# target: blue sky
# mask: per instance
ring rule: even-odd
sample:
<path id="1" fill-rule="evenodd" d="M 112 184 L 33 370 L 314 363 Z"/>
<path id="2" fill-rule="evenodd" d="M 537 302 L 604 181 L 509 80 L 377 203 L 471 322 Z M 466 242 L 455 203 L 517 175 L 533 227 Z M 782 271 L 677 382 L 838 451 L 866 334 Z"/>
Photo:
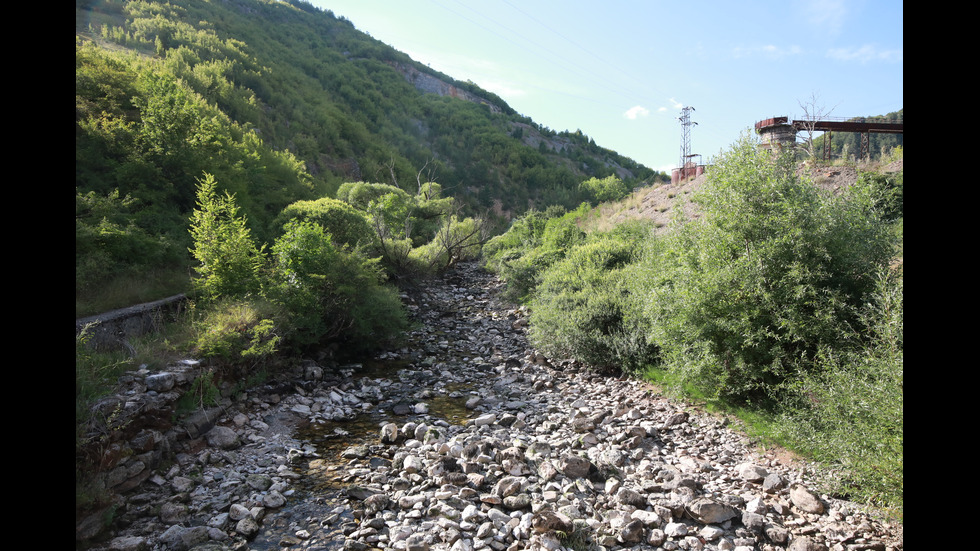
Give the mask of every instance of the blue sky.
<path id="1" fill-rule="evenodd" d="M 502 97 L 514 110 L 555 131 L 580 130 L 600 144 L 657 170 L 668 171 L 679 164 L 682 130 L 679 119 L 682 107 L 692 106 L 691 150 L 708 162 L 759 120 L 773 116 L 799 117 L 816 110 L 834 117 L 882 115 L 903 108 L 903 2 L 879 0 L 765 0 L 664 2 L 659 0 L 586 2 L 579 0 L 312 0 L 314 5 L 351 21 L 356 28 L 457 80 L 469 80 Z"/>

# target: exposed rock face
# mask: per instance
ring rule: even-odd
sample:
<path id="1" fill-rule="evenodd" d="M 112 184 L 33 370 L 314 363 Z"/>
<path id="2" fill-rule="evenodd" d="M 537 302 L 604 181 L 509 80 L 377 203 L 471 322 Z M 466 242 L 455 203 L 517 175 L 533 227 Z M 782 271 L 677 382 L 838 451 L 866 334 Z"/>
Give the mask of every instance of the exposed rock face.
<path id="1" fill-rule="evenodd" d="M 378 376 L 357 376 L 355 368 L 329 365 L 298 368 L 292 380 L 248 392 L 174 426 L 136 431 L 132 438 L 116 443 L 110 479 L 114 487 L 128 486 L 115 505 L 117 522 L 102 549 L 152 549 L 160 551 L 195 549 L 359 549 L 512 551 L 533 549 L 794 550 L 903 549 L 900 531 L 862 513 L 856 506 L 814 493 L 808 468 L 761 455 L 726 424 L 666 399 L 638 381 L 600 377 L 574 361 L 542 358 L 527 346 L 523 311 L 495 302 L 496 281 L 473 266 L 463 266 L 408 303 L 422 326 L 411 334 L 413 345 L 384 355 L 404 367 Z M 325 441 L 306 440 L 297 426 L 327 427 Z M 77 524 L 77 534 L 99 533 L 90 518 Z M 360 417 L 374 419 L 365 434 L 354 433 Z M 156 376 L 145 373 L 134 375 L 133 384 Z M 161 391 L 144 389 L 148 401 Z M 176 369 L 175 389 L 185 376 Z"/>
<path id="2" fill-rule="evenodd" d="M 416 68 L 398 63 L 391 63 L 416 89 L 425 93 L 431 93 L 443 96 L 448 96 L 488 106 L 492 113 L 501 113 L 500 107 L 491 102 L 468 91 L 446 82 L 435 76 L 421 71 Z"/>

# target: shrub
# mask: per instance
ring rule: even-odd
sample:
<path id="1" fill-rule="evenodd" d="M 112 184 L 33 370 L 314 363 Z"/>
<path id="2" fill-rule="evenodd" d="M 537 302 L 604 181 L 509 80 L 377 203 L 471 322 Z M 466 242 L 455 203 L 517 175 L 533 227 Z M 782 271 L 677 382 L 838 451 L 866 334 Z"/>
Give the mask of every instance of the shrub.
<path id="1" fill-rule="evenodd" d="M 790 156 L 772 156 L 747 136 L 719 158 L 695 198 L 703 212 L 699 219 L 677 225 L 645 263 L 650 290 L 645 302 L 653 339 L 661 348 L 667 364 L 710 395 L 742 402 L 768 401 L 797 370 L 812 369 L 818 351 L 827 347 L 838 349 L 852 345 L 858 320 L 858 309 L 874 286 L 874 274 L 887 262 L 891 248 L 887 230 L 875 213 L 872 198 L 865 188 L 857 185 L 837 197 L 797 177 Z"/>
<path id="2" fill-rule="evenodd" d="M 785 400 L 788 406 L 777 424 L 781 436 L 812 458 L 834 467 L 834 477 L 828 480 L 831 492 L 877 505 L 901 507 L 903 500 L 903 280 L 888 274 L 880 278 L 874 299 L 863 311 L 864 323 L 872 337 L 863 348 L 841 353 L 826 349 L 819 357 L 819 370 L 801 376 L 792 388 L 793 393 Z"/>
<path id="3" fill-rule="evenodd" d="M 454 214 L 444 219 L 442 224 L 435 234 L 430 242 L 414 250 L 413 255 L 428 274 L 445 271 L 461 261 L 473 260 L 479 257 L 482 244 L 485 239 L 485 227 L 482 221 L 471 218 L 460 219 Z"/>
<path id="4" fill-rule="evenodd" d="M 178 270 L 183 266 L 186 244 L 180 245 L 165 237 L 151 234 L 134 222 L 135 212 L 139 211 L 138 202 L 129 197 L 120 197 L 117 189 L 106 195 L 76 192 L 76 245 L 75 249 L 76 299 L 90 303 L 106 296 L 107 287 L 115 288 L 113 282 L 125 278 L 139 279 L 145 284 L 153 270 Z M 145 294 L 150 286 L 146 285 L 137 291 Z"/>
<path id="5" fill-rule="evenodd" d="M 245 301 L 233 299 L 212 301 L 194 324 L 196 329 L 193 347 L 195 355 L 208 360 L 214 365 L 220 368 L 241 367 L 272 355 L 277 351 L 281 338 L 276 331 L 273 313 L 269 307 L 258 300 Z"/>
<path id="6" fill-rule="evenodd" d="M 260 272 L 264 265 L 263 249 L 256 245 L 247 226 L 245 217 L 240 215 L 233 196 L 226 192 L 223 196 L 217 193 L 215 179 L 208 173 L 198 183 L 197 208 L 193 211 L 190 230 L 193 240 L 192 254 L 199 263 L 196 270 L 200 276 L 193 282 L 207 299 L 241 297 L 260 291 L 261 285 Z"/>
<path id="7" fill-rule="evenodd" d="M 409 194 L 400 188 L 388 184 L 361 182 L 348 182 L 341 185 L 338 189 L 336 196 L 338 200 L 345 202 L 360 210 L 368 210 L 368 205 L 386 195 L 393 195 L 399 198 L 400 201 L 407 203 L 410 199 Z"/>
<path id="8" fill-rule="evenodd" d="M 507 262 L 520 256 L 538 245 L 548 218 L 546 213 L 534 210 L 530 210 L 513 221 L 510 228 L 504 233 L 496 236 L 487 241 L 483 248 L 483 256 L 489 269 L 499 272 L 506 269 Z"/>
<path id="9" fill-rule="evenodd" d="M 656 352 L 648 341 L 642 314 L 633 295 L 635 290 L 632 274 L 632 267 L 642 242 L 627 235 L 612 233 L 593 236 L 585 243 L 570 250 L 563 259 L 556 262 L 543 272 L 531 304 L 530 340 L 549 355 L 573 357 L 600 368 L 632 370 L 652 360 Z"/>
<path id="10" fill-rule="evenodd" d="M 367 214 L 379 238 L 404 238 L 410 236 L 410 222 L 409 218 L 413 205 L 413 198 L 405 191 L 397 187 L 386 184 L 359 182 L 341 184 L 336 198 Z"/>
<path id="11" fill-rule="evenodd" d="M 325 232 L 330 236 L 333 244 L 349 249 L 353 249 L 363 245 L 372 251 L 377 245 L 377 235 L 366 214 L 342 201 L 325 197 L 317 200 L 301 201 L 294 202 L 284 209 L 277 219 L 277 225 L 282 227 L 291 220 L 301 220 L 314 222 L 323 227 Z"/>
<path id="12" fill-rule="evenodd" d="M 617 177 L 613 175 L 601 179 L 594 177 L 584 181 L 580 184 L 580 188 L 585 191 L 598 202 L 616 201 L 623 198 L 629 194 L 629 189 L 625 183 Z"/>
<path id="13" fill-rule="evenodd" d="M 544 212 L 531 211 L 516 221 L 504 235 L 495 237 L 484 246 L 484 255 L 488 258 L 487 263 L 488 268 L 498 273 L 508 284 L 504 294 L 511 300 L 528 301 L 540 281 L 540 275 L 550 266 L 564 257 L 567 251 L 584 240 L 586 234 L 577 225 L 578 220 L 588 212 L 588 205 L 584 204 L 574 211 L 567 212 L 562 207 L 550 208 Z"/>
<path id="14" fill-rule="evenodd" d="M 875 205 L 884 220 L 893 221 L 904 216 L 904 198 L 903 173 L 888 175 L 872 172 L 864 172 L 859 175 L 858 185 L 867 186 L 874 199 Z"/>
<path id="15" fill-rule="evenodd" d="M 346 252 L 335 247 L 320 225 L 307 221 L 290 221 L 285 228 L 285 233 L 272 247 L 274 262 L 270 297 L 282 307 L 289 341 L 300 347 L 330 341 L 342 341 L 355 348 L 371 348 L 380 341 L 400 333 L 408 325 L 398 296 L 394 291 L 382 285 L 384 276 L 377 262 L 366 258 L 355 252 Z"/>

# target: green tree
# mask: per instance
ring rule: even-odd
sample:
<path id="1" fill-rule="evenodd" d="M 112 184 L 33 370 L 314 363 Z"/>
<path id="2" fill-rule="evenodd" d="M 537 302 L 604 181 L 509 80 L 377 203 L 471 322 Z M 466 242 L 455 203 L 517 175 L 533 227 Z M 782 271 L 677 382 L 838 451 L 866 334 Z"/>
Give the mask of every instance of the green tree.
<path id="1" fill-rule="evenodd" d="M 196 287 L 206 298 L 241 297 L 260 291 L 261 286 L 260 274 L 265 262 L 264 247 L 258 247 L 252 238 L 244 216 L 240 215 L 234 198 L 230 193 L 218 194 L 216 182 L 212 175 L 206 174 L 198 181 L 197 208 L 192 212 L 190 230 L 193 241 L 191 252 L 198 263 L 196 269 L 198 276 L 194 281 Z"/>
<path id="2" fill-rule="evenodd" d="M 661 347 L 667 365 L 714 396 L 742 401 L 767 400 L 799 371 L 812 369 L 815 356 L 823 347 L 846 348 L 860 326 L 858 310 L 874 286 L 876 272 L 888 261 L 892 247 L 886 226 L 877 215 L 872 195 L 866 186 L 854 186 L 841 195 L 834 195 L 797 176 L 791 156 L 773 157 L 747 135 L 716 161 L 695 200 L 701 207 L 701 218 L 681 224 L 670 233 L 647 262 L 651 277 L 647 306 L 654 342 Z"/>
<path id="3" fill-rule="evenodd" d="M 343 341 L 351 351 L 369 349 L 386 339 L 396 336 L 406 327 L 407 321 L 397 293 L 382 284 L 385 277 L 377 262 L 367 259 L 355 252 L 348 252 L 335 247 L 321 225 L 308 221 L 294 220 L 286 223 L 284 235 L 277 240 L 272 248 L 273 257 L 272 284 L 268 294 L 273 301 L 282 307 L 287 341 L 300 347 L 334 341 Z"/>
<path id="4" fill-rule="evenodd" d="M 293 220 L 311 221 L 320 225 L 327 234 L 331 236 L 332 243 L 350 249 L 357 248 L 360 244 L 373 250 L 377 245 L 377 237 L 367 215 L 363 212 L 342 201 L 325 197 L 316 200 L 298 201 L 287 206 L 277 218 L 277 225 L 283 226 Z"/>
<path id="5" fill-rule="evenodd" d="M 596 201 L 600 203 L 602 202 L 615 201 L 623 198 L 629 193 L 629 189 L 624 182 L 614 175 L 601 178 L 593 177 L 584 181 L 579 186 L 585 191 Z"/>

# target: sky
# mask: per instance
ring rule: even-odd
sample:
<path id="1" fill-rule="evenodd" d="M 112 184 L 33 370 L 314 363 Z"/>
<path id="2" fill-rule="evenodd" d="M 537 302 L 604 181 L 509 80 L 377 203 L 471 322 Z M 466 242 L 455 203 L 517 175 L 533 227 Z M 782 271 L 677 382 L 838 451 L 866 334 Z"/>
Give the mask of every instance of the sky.
<path id="1" fill-rule="evenodd" d="M 690 152 L 706 163 L 728 148 L 759 121 L 776 115 L 799 119 L 810 113 L 839 117 L 883 115 L 903 108 L 903 0 L 769 0 L 709 1 L 613 0 L 597 1 L 567 0 L 311 0 L 315 6 L 349 20 L 358 29 L 433 68 L 463 82 L 469 80 L 501 97 L 517 112 L 554 131 L 581 131 L 600 145 L 667 174 L 680 163 L 683 129 L 680 119 L 683 108 L 690 107 Z"/>

